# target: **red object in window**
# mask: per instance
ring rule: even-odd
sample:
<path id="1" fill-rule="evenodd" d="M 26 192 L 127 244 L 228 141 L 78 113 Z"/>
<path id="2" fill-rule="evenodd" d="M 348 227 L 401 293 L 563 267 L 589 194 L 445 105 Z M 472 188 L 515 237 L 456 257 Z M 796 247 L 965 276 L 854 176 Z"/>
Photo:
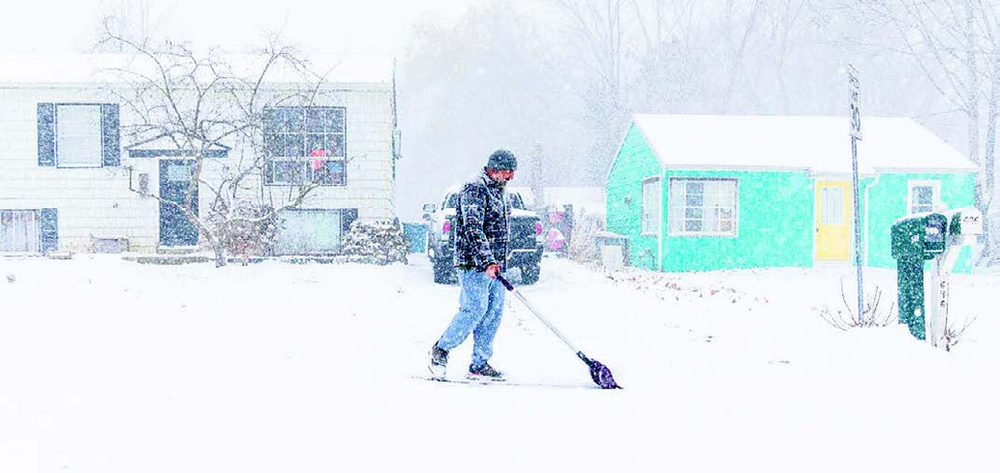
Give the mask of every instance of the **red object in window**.
<path id="1" fill-rule="evenodd" d="M 325 164 L 325 160 L 312 160 L 310 163 L 313 171 L 318 171 L 322 169 Z M 326 152 L 324 148 L 314 148 L 310 153 L 309 157 L 326 157 Z"/>
<path id="2" fill-rule="evenodd" d="M 535 225 L 535 231 L 536 235 L 538 235 L 542 234 L 543 228 L 540 222 L 536 222 Z"/>
<path id="3" fill-rule="evenodd" d="M 447 220 L 443 223 L 442 230 L 445 233 L 450 233 L 451 228 L 451 224 L 449 220 L 448 222 Z"/>

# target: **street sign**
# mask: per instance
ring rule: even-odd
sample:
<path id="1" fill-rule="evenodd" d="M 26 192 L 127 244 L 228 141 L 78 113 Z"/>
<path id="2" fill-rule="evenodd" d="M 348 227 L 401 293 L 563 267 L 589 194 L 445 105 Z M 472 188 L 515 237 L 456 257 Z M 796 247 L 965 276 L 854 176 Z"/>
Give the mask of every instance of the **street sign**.
<path id="1" fill-rule="evenodd" d="M 861 116 L 859 100 L 860 83 L 858 71 L 852 65 L 848 64 L 847 69 L 850 87 L 849 92 L 851 137 L 857 140 L 862 140 L 861 125 Z"/>

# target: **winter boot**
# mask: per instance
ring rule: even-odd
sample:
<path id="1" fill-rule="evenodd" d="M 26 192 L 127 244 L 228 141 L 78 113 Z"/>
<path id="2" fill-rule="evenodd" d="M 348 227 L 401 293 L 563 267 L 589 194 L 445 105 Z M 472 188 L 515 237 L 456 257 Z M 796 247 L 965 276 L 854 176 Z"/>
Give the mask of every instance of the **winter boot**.
<path id="1" fill-rule="evenodd" d="M 491 367 L 488 363 L 485 363 L 479 367 L 470 365 L 469 372 L 467 375 L 467 379 L 480 380 L 500 381 L 504 380 L 503 373 Z"/>
<path id="2" fill-rule="evenodd" d="M 430 351 L 430 361 L 428 368 L 433 378 L 444 379 L 446 374 L 446 369 L 448 361 L 448 351 L 440 348 L 435 344 Z"/>

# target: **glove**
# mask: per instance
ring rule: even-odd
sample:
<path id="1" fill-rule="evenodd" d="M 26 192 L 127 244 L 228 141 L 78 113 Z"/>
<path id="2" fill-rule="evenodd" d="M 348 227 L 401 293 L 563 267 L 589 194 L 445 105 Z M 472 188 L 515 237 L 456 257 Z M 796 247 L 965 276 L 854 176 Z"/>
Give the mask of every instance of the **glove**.
<path id="1" fill-rule="evenodd" d="M 486 272 L 487 276 L 492 279 L 496 279 L 501 273 L 501 267 L 497 264 L 492 264 L 487 267 Z"/>

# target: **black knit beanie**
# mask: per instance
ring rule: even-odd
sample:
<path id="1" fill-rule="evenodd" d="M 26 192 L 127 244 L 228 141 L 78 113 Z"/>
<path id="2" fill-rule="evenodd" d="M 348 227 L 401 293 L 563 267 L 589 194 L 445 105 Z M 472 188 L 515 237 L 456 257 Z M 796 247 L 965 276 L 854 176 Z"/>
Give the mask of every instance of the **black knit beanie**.
<path id="1" fill-rule="evenodd" d="M 515 156 L 511 151 L 504 149 L 500 149 L 493 152 L 489 157 L 486 169 L 491 170 L 507 170 L 514 171 L 517 167 L 517 160 Z"/>

